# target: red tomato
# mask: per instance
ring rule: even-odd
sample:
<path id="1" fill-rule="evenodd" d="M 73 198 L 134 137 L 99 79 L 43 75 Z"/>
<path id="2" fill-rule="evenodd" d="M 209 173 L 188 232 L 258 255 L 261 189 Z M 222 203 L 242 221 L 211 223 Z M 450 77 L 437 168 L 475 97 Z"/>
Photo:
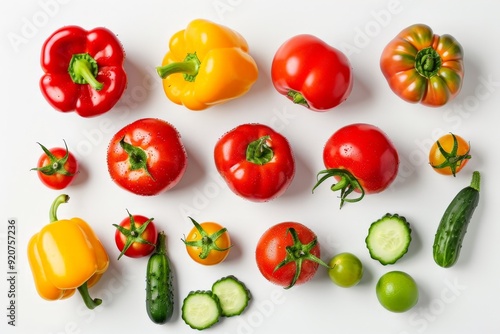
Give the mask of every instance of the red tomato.
<path id="1" fill-rule="evenodd" d="M 214 151 L 214 159 L 217 170 L 234 193 L 249 200 L 257 202 L 269 201 L 282 195 L 292 182 L 295 172 L 295 163 L 291 148 L 286 138 L 269 127 L 261 124 L 243 124 L 226 133 L 216 144 Z"/>
<path id="2" fill-rule="evenodd" d="M 282 222 L 271 227 L 262 235 L 257 244 L 256 251 L 256 260 L 259 270 L 266 279 L 273 283 L 284 287 L 289 288 L 297 284 L 302 284 L 313 278 L 320 264 L 325 267 L 330 268 L 320 258 L 320 246 L 315 233 L 307 227 L 300 223 L 294 222 Z"/>
<path id="3" fill-rule="evenodd" d="M 115 237 L 115 242 L 120 252 L 118 259 L 123 255 L 133 258 L 137 258 L 146 256 L 150 254 L 154 251 L 157 240 L 157 229 L 153 222 L 153 218 L 148 218 L 141 215 L 131 215 L 127 210 L 128 217 L 122 220 L 122 221 L 119 225 L 113 224 L 116 228 Z"/>
<path id="4" fill-rule="evenodd" d="M 187 155 L 178 132 L 172 125 L 163 120 L 151 118 L 144 118 L 136 121 L 126 126 L 116 133 L 110 142 L 107 153 L 107 163 L 109 173 L 114 182 L 123 188 L 135 194 L 147 196 L 160 194 L 172 188 L 180 181 L 187 167 Z"/>
<path id="5" fill-rule="evenodd" d="M 318 181 L 312 190 L 332 175 L 338 182 L 331 187 L 333 191 L 341 190 L 341 208 L 344 202 L 355 202 L 361 200 L 365 194 L 377 193 L 383 191 L 393 182 L 397 175 L 399 166 L 399 157 L 396 149 L 390 139 L 378 127 L 368 124 L 357 123 L 345 126 L 337 131 L 327 140 L 323 153 L 323 158 L 326 169 L 318 173 Z M 354 191 L 362 194 L 353 200 L 346 197 Z"/>
<path id="6" fill-rule="evenodd" d="M 352 90 L 353 82 L 353 75 L 349 60 L 342 52 L 314 36 L 308 35 L 297 35 L 286 41 L 277 51 L 272 62 L 271 75 L 274 86 L 279 93 L 286 96 L 295 103 L 300 104 L 314 111 L 325 111 L 337 106 L 347 99 Z"/>
<path id="7" fill-rule="evenodd" d="M 40 180 L 48 187 L 52 189 L 59 190 L 63 189 L 70 185 L 73 181 L 75 176 L 78 172 L 78 163 L 75 157 L 68 149 L 65 141 L 65 148 L 56 147 L 49 150 L 41 144 L 38 143 L 44 152 L 40 157 L 38 161 L 37 167 L 31 170 L 36 170 Z"/>

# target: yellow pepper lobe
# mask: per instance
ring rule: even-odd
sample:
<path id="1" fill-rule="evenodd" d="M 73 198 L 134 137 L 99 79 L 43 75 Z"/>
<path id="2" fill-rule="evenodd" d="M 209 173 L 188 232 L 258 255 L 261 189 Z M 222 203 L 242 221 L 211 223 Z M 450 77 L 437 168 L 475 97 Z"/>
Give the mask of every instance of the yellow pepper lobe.
<path id="1" fill-rule="evenodd" d="M 33 277 L 36 289 L 38 293 L 43 299 L 48 300 L 56 300 L 63 299 L 66 294 L 67 296 L 71 290 L 73 294 L 75 289 L 67 290 L 62 290 L 56 287 L 50 282 L 45 273 L 43 266 L 41 262 L 41 258 L 36 245 L 38 234 L 36 234 L 29 240 L 28 247 L 28 259 L 30 267 Z"/>
<path id="2" fill-rule="evenodd" d="M 60 220 L 47 225 L 38 233 L 37 248 L 40 255 L 42 265 L 46 273 L 48 279 L 56 287 L 60 289 L 74 289 L 79 287 L 92 277 L 98 268 L 96 255 L 93 247 L 83 230 L 73 220 Z"/>
<path id="3" fill-rule="evenodd" d="M 97 236 L 93 230 L 88 223 L 83 220 L 79 218 L 73 218 L 70 220 L 75 223 L 82 229 L 91 245 L 94 251 L 97 261 L 97 265 L 96 274 L 100 274 L 104 273 L 107 269 L 109 265 L 109 257 L 105 249 Z M 90 286 L 90 282 L 88 285 Z"/>

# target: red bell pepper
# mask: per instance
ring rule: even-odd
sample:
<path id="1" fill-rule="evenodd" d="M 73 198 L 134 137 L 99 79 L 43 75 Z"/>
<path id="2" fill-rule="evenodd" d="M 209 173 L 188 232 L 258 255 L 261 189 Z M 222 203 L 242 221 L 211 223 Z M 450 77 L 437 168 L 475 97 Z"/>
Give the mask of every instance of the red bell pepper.
<path id="1" fill-rule="evenodd" d="M 310 35 L 297 35 L 286 41 L 277 51 L 273 59 L 271 71 L 272 81 L 277 91 L 294 102 L 315 111 L 325 111 L 333 108 L 345 101 L 351 93 L 353 82 L 353 75 L 349 60 L 342 52 L 314 36 Z"/>
<path id="2" fill-rule="evenodd" d="M 293 153 L 287 139 L 268 126 L 256 123 L 240 125 L 225 134 L 218 140 L 214 149 L 214 159 L 217 170 L 232 191 L 241 197 L 254 202 L 266 202 L 281 196 L 292 182 L 295 172 L 295 163 Z"/>
<path id="3" fill-rule="evenodd" d="M 81 117 L 90 117 L 99 115 L 108 111 L 115 105 L 122 95 L 127 85 L 127 77 L 123 66 L 125 55 L 122 45 L 113 33 L 105 28 L 97 28 L 87 31 L 77 26 L 65 26 L 52 34 L 43 45 L 41 56 L 41 66 L 44 72 L 40 82 L 41 91 L 48 102 L 56 109 L 63 112 L 76 111 Z"/>

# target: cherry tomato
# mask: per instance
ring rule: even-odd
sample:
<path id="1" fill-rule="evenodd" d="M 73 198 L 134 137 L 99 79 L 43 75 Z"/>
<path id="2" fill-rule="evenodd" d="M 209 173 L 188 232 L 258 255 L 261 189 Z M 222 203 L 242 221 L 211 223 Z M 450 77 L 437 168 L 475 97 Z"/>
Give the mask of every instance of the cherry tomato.
<path id="1" fill-rule="evenodd" d="M 230 131 L 220 138 L 216 144 L 214 151 L 214 159 L 217 170 L 234 193 L 248 200 L 259 202 L 269 201 L 282 195 L 292 182 L 295 172 L 295 164 L 292 150 L 286 138 L 266 125 L 256 124 L 243 124 Z"/>
<path id="2" fill-rule="evenodd" d="M 118 258 L 119 259 L 124 255 L 133 258 L 137 258 L 146 256 L 150 254 L 154 251 L 157 240 L 157 230 L 152 218 L 148 218 L 141 215 L 131 215 L 127 210 L 128 217 L 122 220 L 119 225 L 113 224 L 116 228 L 115 237 L 115 241 L 116 245 L 121 252 Z"/>
<path id="3" fill-rule="evenodd" d="M 31 170 L 36 170 L 39 178 L 43 184 L 52 189 L 59 190 L 63 189 L 70 185 L 73 181 L 75 176 L 78 172 L 78 163 L 74 155 L 69 151 L 65 141 L 64 140 L 65 148 L 56 147 L 49 150 L 41 144 L 38 143 L 44 152 L 40 157 L 38 161 L 37 167 Z"/>
<path id="4" fill-rule="evenodd" d="M 339 128 L 326 142 L 323 153 L 323 159 L 326 169 L 318 172 L 318 181 L 313 190 L 332 175 L 338 182 L 330 187 L 334 191 L 341 190 L 341 200 L 340 207 L 346 202 L 356 202 L 361 200 L 365 194 L 379 193 L 387 188 L 393 182 L 397 175 L 399 166 L 399 158 L 396 148 L 384 132 L 374 125 L 358 123 Z M 354 198 L 346 198 L 352 191 L 361 194 Z"/>
<path id="5" fill-rule="evenodd" d="M 429 154 L 429 163 L 437 173 L 445 175 L 451 175 L 455 176 L 467 163 L 470 158 L 471 160 L 470 150 L 470 146 L 468 142 L 460 136 L 449 133 L 439 138 L 431 147 Z"/>
<path id="6" fill-rule="evenodd" d="M 355 255 L 349 252 L 345 252 L 336 255 L 330 260 L 329 264 L 331 268 L 328 271 L 329 276 L 333 283 L 341 287 L 351 287 L 357 285 L 361 281 L 363 274 L 363 267 L 362 263 L 359 258 Z"/>
<path id="7" fill-rule="evenodd" d="M 124 127 L 115 134 L 110 142 L 107 153 L 107 162 L 109 174 L 114 182 L 121 187 L 133 193 L 144 196 L 157 195 L 174 187 L 181 179 L 187 167 L 187 155 L 178 132 L 170 123 L 159 119 L 145 118 L 136 121 Z"/>
<path id="8" fill-rule="evenodd" d="M 187 252 L 192 259 L 197 262 L 204 265 L 215 265 L 225 260 L 229 253 L 230 248 L 232 247 L 229 233 L 228 233 L 226 228 L 215 222 L 204 222 L 200 224 L 190 217 L 189 217 L 194 225 L 194 226 L 183 241 L 185 243 Z"/>
<path id="9" fill-rule="evenodd" d="M 303 284 L 313 278 L 318 269 L 319 264 L 329 268 L 320 258 L 320 246 L 315 233 L 303 224 L 296 222 L 282 222 L 271 227 L 262 235 L 257 244 L 256 249 L 256 260 L 259 270 L 266 279 L 273 283 L 284 287 L 288 289 L 295 285 Z"/>

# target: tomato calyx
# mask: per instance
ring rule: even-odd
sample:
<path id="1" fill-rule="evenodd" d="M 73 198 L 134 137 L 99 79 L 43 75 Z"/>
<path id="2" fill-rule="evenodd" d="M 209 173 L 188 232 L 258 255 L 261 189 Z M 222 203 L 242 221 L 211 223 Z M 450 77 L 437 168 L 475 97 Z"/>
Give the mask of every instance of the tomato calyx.
<path id="1" fill-rule="evenodd" d="M 274 272 L 281 268 L 290 263 L 295 263 L 296 268 L 294 276 L 289 285 L 284 289 L 288 289 L 294 286 L 298 279 L 302 271 L 302 264 L 304 260 L 312 261 L 318 264 L 330 269 L 330 266 L 324 262 L 319 258 L 312 254 L 311 255 L 311 250 L 318 244 L 316 236 L 310 243 L 304 245 L 299 239 L 296 230 L 292 227 L 287 229 L 286 233 L 290 233 L 293 241 L 293 245 L 286 247 L 286 256 L 284 260 L 277 265 L 274 269 Z"/>
<path id="2" fill-rule="evenodd" d="M 149 176 L 154 180 L 153 176 L 150 173 L 147 166 L 147 162 L 148 158 L 146 152 L 142 148 L 138 147 L 126 142 L 124 135 L 119 143 L 120 145 L 128 155 L 129 158 L 130 168 L 131 171 L 140 170 L 144 170 L 145 174 Z"/>
<path id="3" fill-rule="evenodd" d="M 127 211 L 130 221 L 130 229 L 126 228 L 117 224 L 111 224 L 115 227 L 126 237 L 126 241 L 122 250 L 119 256 L 118 255 L 118 260 L 124 255 L 131 246 L 135 243 L 147 244 L 156 247 L 156 245 L 143 238 L 142 236 L 145 231 L 147 227 L 155 218 L 151 218 L 146 221 L 137 229 L 136 224 L 133 214 L 132 216 L 128 210 Z"/>
<path id="4" fill-rule="evenodd" d="M 268 136 L 263 136 L 256 140 L 251 142 L 247 147 L 246 153 L 246 157 L 247 161 L 251 162 L 258 165 L 263 165 L 271 161 L 274 156 L 274 152 L 267 143 L 271 136 L 267 135 Z"/>
<path id="5" fill-rule="evenodd" d="M 287 93 L 287 95 L 293 102 L 293 103 L 301 105 L 306 107 L 309 108 L 309 105 L 307 101 L 302 94 L 298 92 L 293 90 L 289 90 Z"/>
<path id="6" fill-rule="evenodd" d="M 435 75 L 436 75 L 441 66 L 442 62 L 441 58 L 435 49 L 431 47 L 427 47 L 419 51 L 416 56 L 415 63 L 415 68 L 419 74 L 426 78 L 430 78 Z"/>
<path id="7" fill-rule="evenodd" d="M 317 175 L 317 182 L 311 191 L 313 191 L 322 183 L 326 180 L 331 177 L 338 177 L 341 179 L 336 183 L 331 186 L 331 191 L 341 191 L 340 198 L 340 208 L 342 208 L 344 202 L 354 203 L 355 202 L 359 202 L 364 197 L 365 193 L 364 189 L 356 178 L 349 172 L 346 170 L 333 168 L 320 171 Z M 351 193 L 357 189 L 360 193 L 358 197 L 352 198 L 347 198 Z"/>
<path id="8" fill-rule="evenodd" d="M 66 143 L 63 139 L 65 147 L 65 154 L 62 158 L 58 158 L 49 150 L 39 142 L 38 143 L 42 149 L 49 159 L 49 163 L 43 167 L 33 168 L 30 170 L 35 170 L 40 172 L 45 175 L 49 175 L 60 174 L 66 176 L 72 176 L 75 174 L 70 172 L 64 167 L 69 158 L 69 151 Z"/>
<path id="9" fill-rule="evenodd" d="M 215 243 L 227 230 L 225 227 L 211 234 L 209 234 L 205 231 L 201 225 L 192 218 L 188 217 L 190 219 L 201 236 L 201 239 L 193 241 L 187 241 L 185 238 L 181 239 L 186 246 L 193 247 L 197 247 L 202 249 L 199 255 L 200 259 L 206 259 L 211 251 L 218 251 L 222 252 L 229 249 L 233 246 L 231 245 L 225 248 L 221 248 Z"/>
<path id="10" fill-rule="evenodd" d="M 466 160 L 471 159 L 470 150 L 470 145 L 466 153 L 462 155 L 457 155 L 458 147 L 458 141 L 456 137 L 453 133 L 450 133 L 453 139 L 453 145 L 451 151 L 446 151 L 442 146 L 438 139 L 436 143 L 440 152 L 445 160 L 441 164 L 435 165 L 430 164 L 434 169 L 450 168 L 453 176 L 456 177 L 456 172 L 458 167 Z"/>

